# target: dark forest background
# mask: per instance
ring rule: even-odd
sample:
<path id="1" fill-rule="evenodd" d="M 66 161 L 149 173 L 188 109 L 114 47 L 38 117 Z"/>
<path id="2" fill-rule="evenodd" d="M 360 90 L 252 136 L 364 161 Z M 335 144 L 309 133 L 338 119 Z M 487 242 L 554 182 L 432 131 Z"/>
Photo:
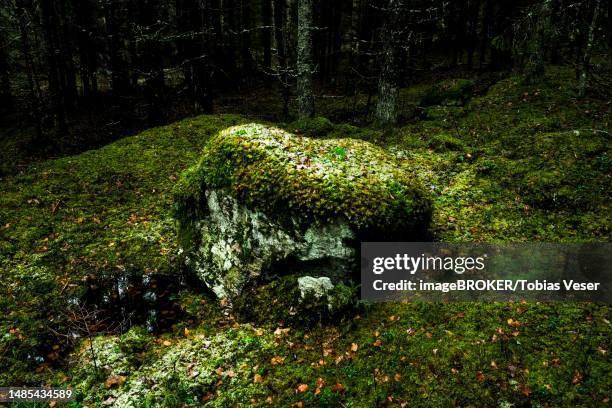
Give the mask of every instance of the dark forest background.
<path id="1" fill-rule="evenodd" d="M 610 88 L 610 81 L 598 72 L 597 59 L 610 50 L 610 2 L 598 0 L 493 1 L 487 0 L 437 1 L 402 0 L 258 0 L 0 0 L 0 124 L 27 130 L 29 147 L 37 152 L 73 151 L 100 144 L 146 127 L 167 123 L 193 114 L 229 111 L 249 114 L 245 105 L 272 97 L 277 103 L 253 113 L 263 119 L 282 121 L 316 114 L 316 99 L 368 95 L 365 108 L 347 102 L 342 121 L 390 124 L 397 122 L 397 92 L 402 87 L 456 70 L 483 75 L 517 69 L 525 71 L 527 80 L 537 80 L 547 63 L 572 65 L 576 70 L 581 96 L 589 92 L 589 86 L 601 93 Z"/>

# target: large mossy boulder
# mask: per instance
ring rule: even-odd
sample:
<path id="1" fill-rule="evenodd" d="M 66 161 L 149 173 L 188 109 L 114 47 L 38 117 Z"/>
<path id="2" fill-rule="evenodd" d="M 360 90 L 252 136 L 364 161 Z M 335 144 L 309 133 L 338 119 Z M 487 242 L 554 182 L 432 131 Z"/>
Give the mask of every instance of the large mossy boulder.
<path id="1" fill-rule="evenodd" d="M 228 298 L 230 303 L 251 290 L 286 276 L 310 277 L 315 280 L 299 280 L 303 290 L 291 292 L 298 303 L 306 298 L 319 300 L 331 309 L 334 304 L 331 298 L 333 290 L 338 283 L 351 281 L 358 265 L 357 252 L 359 240 L 393 240 L 423 238 L 430 218 L 430 201 L 408 166 L 397 161 L 383 150 L 367 142 L 351 139 L 335 139 L 319 140 L 296 136 L 282 130 L 258 124 L 250 124 L 225 129 L 208 142 L 198 163 L 183 173 L 175 192 L 179 240 L 187 264 L 219 298 Z"/>

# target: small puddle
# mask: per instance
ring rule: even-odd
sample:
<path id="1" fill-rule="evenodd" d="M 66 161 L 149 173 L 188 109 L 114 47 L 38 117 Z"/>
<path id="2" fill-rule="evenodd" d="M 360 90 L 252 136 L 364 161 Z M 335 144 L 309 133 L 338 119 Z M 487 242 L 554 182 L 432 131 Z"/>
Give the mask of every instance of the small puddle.
<path id="1" fill-rule="evenodd" d="M 123 333 L 135 325 L 144 325 L 150 333 L 157 333 L 171 330 L 173 324 L 185 316 L 181 309 L 178 300 L 178 293 L 188 287 L 185 279 L 179 276 L 175 276 L 156 274 L 131 274 L 123 273 L 115 275 L 95 276 L 89 275 L 84 283 L 88 286 L 84 295 L 79 301 L 81 306 L 95 314 L 98 332 L 106 332 Z"/>

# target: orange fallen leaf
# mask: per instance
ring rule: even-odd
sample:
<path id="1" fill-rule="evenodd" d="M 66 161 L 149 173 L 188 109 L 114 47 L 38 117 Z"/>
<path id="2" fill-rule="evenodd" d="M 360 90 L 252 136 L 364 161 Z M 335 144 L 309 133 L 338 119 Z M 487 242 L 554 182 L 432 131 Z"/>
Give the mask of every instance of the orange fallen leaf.
<path id="1" fill-rule="evenodd" d="M 117 386 L 121 386 L 127 380 L 127 376 L 116 375 L 110 377 L 106 379 L 105 384 L 105 388 L 110 388 L 116 385 Z"/>
<path id="2" fill-rule="evenodd" d="M 333 392 L 340 393 L 344 392 L 345 388 L 341 383 L 337 383 L 331 386 L 332 393 Z"/>
<path id="3" fill-rule="evenodd" d="M 307 392 L 309 388 L 308 384 L 301 384 L 297 387 L 297 391 L 301 393 Z"/>
<path id="4" fill-rule="evenodd" d="M 507 324 L 511 327 L 517 327 L 521 326 L 521 323 L 518 321 L 511 318 L 507 320 Z"/>
<path id="5" fill-rule="evenodd" d="M 284 363 L 285 358 L 280 356 L 275 356 L 271 358 L 271 364 L 274 365 L 280 365 Z"/>
<path id="6" fill-rule="evenodd" d="M 255 374 L 254 379 L 254 383 L 262 383 L 263 381 L 263 377 L 259 374 Z"/>
<path id="7" fill-rule="evenodd" d="M 520 388 L 522 394 L 526 396 L 529 396 L 531 394 L 531 390 L 528 386 L 524 385 L 523 384 Z"/>
<path id="8" fill-rule="evenodd" d="M 382 345 L 382 341 L 379 339 L 377 339 L 372 345 L 375 347 L 380 347 Z"/>
<path id="9" fill-rule="evenodd" d="M 485 379 L 485 375 L 480 371 L 478 371 L 476 375 L 476 377 L 479 382 L 483 382 Z"/>
<path id="10" fill-rule="evenodd" d="M 356 352 L 357 351 L 359 347 L 358 344 L 354 343 L 352 343 L 351 346 L 351 350 L 352 352 Z"/>

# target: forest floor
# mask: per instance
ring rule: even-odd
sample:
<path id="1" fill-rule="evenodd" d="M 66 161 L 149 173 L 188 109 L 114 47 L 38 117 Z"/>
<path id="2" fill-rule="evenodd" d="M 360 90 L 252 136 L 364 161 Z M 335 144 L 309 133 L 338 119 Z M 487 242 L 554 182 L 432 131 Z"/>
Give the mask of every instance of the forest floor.
<path id="1" fill-rule="evenodd" d="M 141 406 L 197 406 L 206 401 L 211 406 L 334 406 L 357 407 L 388 406 L 594 406 L 608 404 L 612 394 L 610 351 L 610 306 L 590 303 L 412 303 L 366 304 L 344 321 L 310 327 L 285 327 L 281 321 L 256 324 L 234 320 L 179 264 L 172 210 L 172 188 L 182 170 L 194 163 L 206 140 L 224 127 L 253 120 L 233 113 L 194 117 L 147 131 L 78 155 L 32 163 L 23 174 L 0 180 L 0 337 L 0 385 L 45 384 L 76 387 L 80 405 L 106 406 L 129 395 Z M 434 197 L 432 232 L 437 241 L 530 242 L 610 242 L 610 102 L 596 97 L 576 99 L 573 71 L 560 67 L 549 67 L 546 77 L 536 85 L 524 85 L 520 76 L 504 78 L 462 106 L 430 106 L 419 120 L 409 120 L 393 131 L 333 123 L 320 118 L 304 123 L 280 124 L 287 129 L 318 137 L 350 137 L 369 140 L 411 164 Z M 402 90 L 401 112 L 409 117 L 428 87 L 422 85 Z M 329 97 L 318 106 L 321 114 L 331 117 L 349 101 Z M 357 100 L 357 107 L 365 106 L 365 95 Z M 154 300 L 147 299 L 144 293 L 154 291 Z"/>

